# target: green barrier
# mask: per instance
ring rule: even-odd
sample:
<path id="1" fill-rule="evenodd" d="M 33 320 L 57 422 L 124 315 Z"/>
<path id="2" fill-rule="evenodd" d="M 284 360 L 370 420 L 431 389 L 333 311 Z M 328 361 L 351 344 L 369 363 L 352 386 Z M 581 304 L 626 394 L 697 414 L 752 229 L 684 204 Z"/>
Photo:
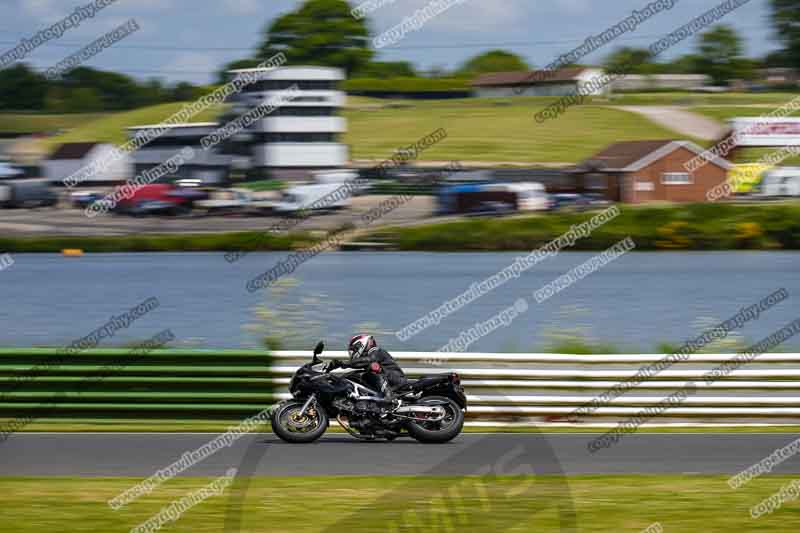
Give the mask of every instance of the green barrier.
<path id="1" fill-rule="evenodd" d="M 0 417 L 95 418 L 134 418 L 155 420 L 242 418 L 254 414 L 276 402 L 274 377 L 271 370 L 273 360 L 266 352 L 241 350 L 155 350 L 144 354 L 124 349 L 89 350 L 66 356 L 53 349 L 0 349 Z"/>

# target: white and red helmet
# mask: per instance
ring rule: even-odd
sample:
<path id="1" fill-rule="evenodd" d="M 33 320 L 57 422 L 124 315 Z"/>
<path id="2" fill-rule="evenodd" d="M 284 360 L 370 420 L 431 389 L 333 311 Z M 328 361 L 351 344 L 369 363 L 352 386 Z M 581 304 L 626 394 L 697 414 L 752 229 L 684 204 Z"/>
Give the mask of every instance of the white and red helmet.
<path id="1" fill-rule="evenodd" d="M 377 343 L 372 335 L 364 334 L 359 334 L 353 337 L 352 337 L 348 345 L 348 352 L 351 360 L 359 358 L 367 354 L 368 352 L 377 347 Z"/>

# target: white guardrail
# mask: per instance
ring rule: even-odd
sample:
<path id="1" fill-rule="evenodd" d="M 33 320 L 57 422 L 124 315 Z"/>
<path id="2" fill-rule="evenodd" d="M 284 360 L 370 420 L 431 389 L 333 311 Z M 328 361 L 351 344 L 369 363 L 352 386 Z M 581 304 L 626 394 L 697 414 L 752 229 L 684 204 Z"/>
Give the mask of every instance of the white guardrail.
<path id="1" fill-rule="evenodd" d="M 461 376 L 469 401 L 468 418 L 472 425 L 524 425 L 534 423 L 570 424 L 605 425 L 654 407 L 692 380 L 697 391 L 677 405 L 664 410 L 653 409 L 658 424 L 675 425 L 714 424 L 800 424 L 800 354 L 787 353 L 765 354 L 708 384 L 703 378 L 722 363 L 735 361 L 735 354 L 692 354 L 683 361 L 677 362 L 579 418 L 577 422 L 568 418 L 579 408 L 627 378 L 634 377 L 642 366 L 662 360 L 665 354 L 609 355 L 391 352 L 410 378 L 455 371 Z M 279 351 L 272 353 L 277 362 L 273 368 L 276 385 L 287 384 L 299 365 L 311 359 L 308 351 Z M 323 359 L 347 359 L 346 351 L 325 352 Z"/>

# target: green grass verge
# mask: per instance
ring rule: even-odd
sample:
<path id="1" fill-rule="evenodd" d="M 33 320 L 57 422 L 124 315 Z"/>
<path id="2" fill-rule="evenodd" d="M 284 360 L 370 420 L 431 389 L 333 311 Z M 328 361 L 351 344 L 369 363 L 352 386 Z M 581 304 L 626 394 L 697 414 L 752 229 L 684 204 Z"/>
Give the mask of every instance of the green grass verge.
<path id="1" fill-rule="evenodd" d="M 263 180 L 243 183 L 236 185 L 238 187 L 248 189 L 255 192 L 279 190 L 285 188 L 286 182 L 274 179 L 270 179 L 268 180 Z"/>
<path id="2" fill-rule="evenodd" d="M 210 497 L 184 512 L 177 521 L 165 526 L 165 531 L 201 533 L 222 531 L 230 493 L 241 494 L 241 533 L 270 532 L 311 533 L 345 528 L 354 532 L 395 531 L 468 531 L 475 532 L 515 531 L 563 532 L 562 511 L 574 511 L 576 532 L 639 532 L 658 521 L 665 531 L 682 533 L 743 531 L 774 532 L 795 531 L 800 515 L 797 500 L 754 521 L 748 510 L 793 480 L 788 476 L 764 476 L 737 490 L 729 489 L 726 476 L 633 475 L 557 477 L 486 476 L 477 477 L 326 477 L 252 478 L 246 488 L 237 481 L 221 495 Z M 151 518 L 163 508 L 212 482 L 213 478 L 175 478 L 116 512 L 105 502 L 142 480 L 137 478 L 0 478 L 2 520 L 0 532 L 81 531 L 127 531 Z"/>
<path id="3" fill-rule="evenodd" d="M 629 236 L 636 242 L 637 250 L 695 250 L 699 251 L 749 249 L 800 249 L 800 202 L 770 205 L 712 204 L 695 204 L 676 206 L 623 207 L 621 215 L 595 231 L 587 238 L 576 242 L 571 250 L 603 250 Z M 401 250 L 442 251 L 503 251 L 532 250 L 543 245 L 569 230 L 570 226 L 588 220 L 593 213 L 574 213 L 570 214 L 546 214 L 494 219 L 483 218 L 410 227 L 381 229 L 361 238 L 365 240 L 389 242 Z"/>
<path id="4" fill-rule="evenodd" d="M 85 237 L 67 236 L 18 237 L 0 236 L 0 250 L 12 253 L 59 253 L 64 249 L 78 248 L 88 253 L 136 252 L 246 251 L 270 251 L 295 249 L 312 244 L 317 241 L 306 232 L 298 232 L 287 235 L 273 235 L 262 232 L 237 232 L 233 233 L 166 235 L 89 236 Z"/>
<path id="5" fill-rule="evenodd" d="M 70 114 L 0 113 L 0 132 L 18 133 L 22 132 L 27 133 L 51 132 L 63 129 L 70 129 L 100 119 L 106 115 L 102 113 Z"/>

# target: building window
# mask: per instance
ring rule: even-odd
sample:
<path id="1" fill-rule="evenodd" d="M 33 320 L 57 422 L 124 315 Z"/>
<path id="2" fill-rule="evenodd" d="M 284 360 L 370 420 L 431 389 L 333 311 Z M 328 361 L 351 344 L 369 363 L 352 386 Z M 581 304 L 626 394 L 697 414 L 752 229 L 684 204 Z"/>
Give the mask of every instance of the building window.
<path id="1" fill-rule="evenodd" d="M 655 186 L 653 182 L 649 181 L 635 181 L 635 191 L 640 192 L 651 192 L 655 190 Z"/>
<path id="2" fill-rule="evenodd" d="M 668 172 L 666 173 L 662 173 L 662 179 L 661 177 L 662 184 L 669 185 L 684 185 L 692 183 L 691 177 L 689 173 L 677 172 Z"/>
<path id="3" fill-rule="evenodd" d="M 586 189 L 595 190 L 606 190 L 608 187 L 608 180 L 606 176 L 602 174 L 590 174 L 586 177 L 585 186 Z"/>

